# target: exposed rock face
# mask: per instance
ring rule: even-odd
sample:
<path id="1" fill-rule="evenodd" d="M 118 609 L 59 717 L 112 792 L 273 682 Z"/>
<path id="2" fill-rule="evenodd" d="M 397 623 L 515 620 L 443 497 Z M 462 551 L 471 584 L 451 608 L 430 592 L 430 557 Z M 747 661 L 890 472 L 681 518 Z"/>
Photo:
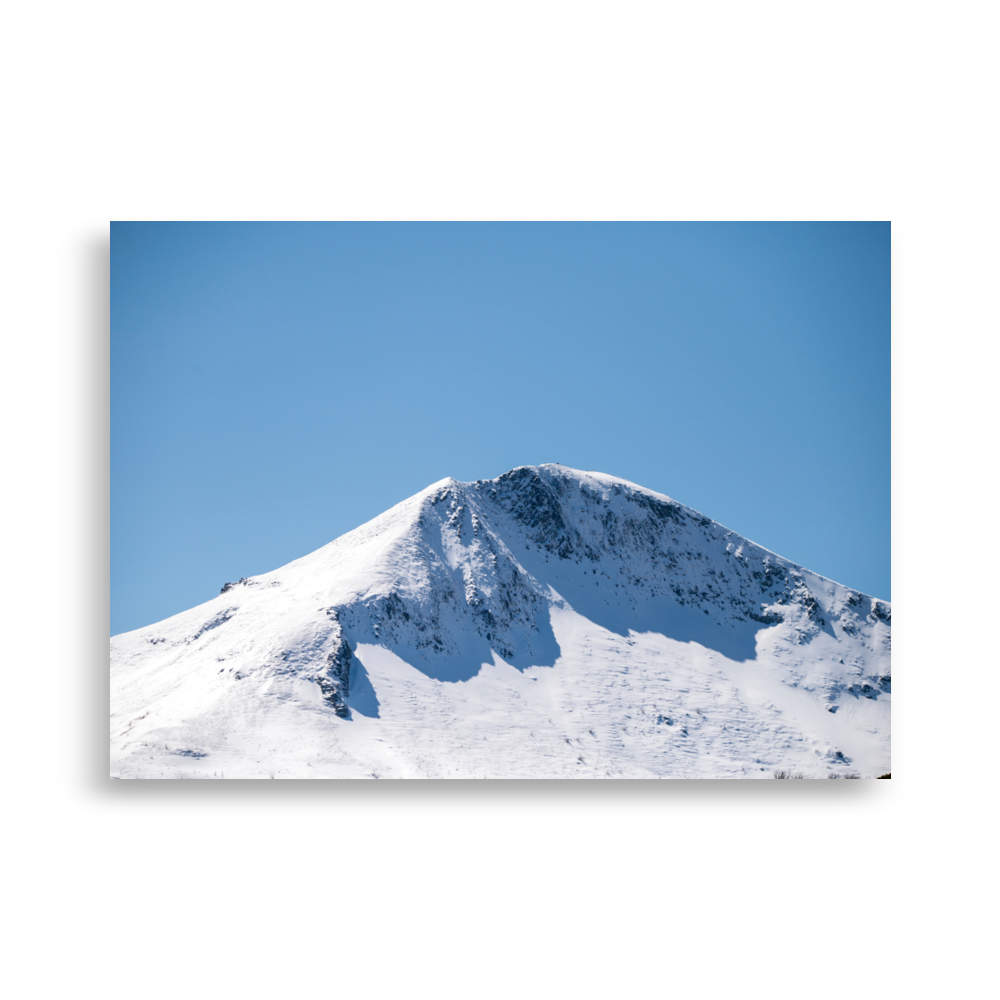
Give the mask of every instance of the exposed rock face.
<path id="1" fill-rule="evenodd" d="M 333 649 L 327 654 L 325 671 L 316 675 L 313 680 L 319 687 L 324 697 L 340 718 L 349 718 L 349 711 L 346 701 L 349 694 L 349 681 L 352 662 L 352 652 L 338 621 L 336 608 L 327 609 L 327 614 L 333 623 L 329 638 Z"/>

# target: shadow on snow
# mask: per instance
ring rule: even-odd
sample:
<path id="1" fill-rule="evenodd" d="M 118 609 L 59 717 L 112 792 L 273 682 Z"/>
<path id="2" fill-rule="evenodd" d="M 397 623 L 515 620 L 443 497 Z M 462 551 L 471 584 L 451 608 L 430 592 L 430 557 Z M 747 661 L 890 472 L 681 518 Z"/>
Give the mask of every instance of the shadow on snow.
<path id="1" fill-rule="evenodd" d="M 631 633 L 657 633 L 680 642 L 694 642 L 737 662 L 756 659 L 756 635 L 764 626 L 754 622 L 721 624 L 698 608 L 682 605 L 669 598 L 651 598 L 639 606 L 628 606 L 610 601 L 603 595 L 592 597 L 584 592 L 563 594 L 572 609 L 597 625 L 625 638 Z M 457 648 L 450 653 L 428 651 L 409 644 L 390 642 L 352 630 L 351 643 L 368 642 L 385 646 L 406 662 L 429 677 L 444 682 L 467 681 L 479 673 L 483 664 L 492 662 L 494 653 L 520 672 L 531 666 L 552 667 L 562 653 L 552 627 L 549 606 L 544 606 L 535 617 L 534 629 L 511 629 L 505 643 L 497 643 L 475 633 L 464 631 L 452 636 Z M 366 717 L 379 718 L 379 701 L 364 666 L 355 657 L 350 675 L 348 705 Z"/>

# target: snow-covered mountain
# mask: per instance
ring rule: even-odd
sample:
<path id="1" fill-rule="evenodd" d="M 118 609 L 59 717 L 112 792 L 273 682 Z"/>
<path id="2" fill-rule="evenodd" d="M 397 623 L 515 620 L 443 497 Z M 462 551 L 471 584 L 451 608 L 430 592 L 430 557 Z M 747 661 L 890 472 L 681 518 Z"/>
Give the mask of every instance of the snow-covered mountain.
<path id="1" fill-rule="evenodd" d="M 489 481 L 442 480 L 332 543 L 271 573 L 225 585 L 217 598 L 163 622 L 112 638 L 112 774 L 119 777 L 770 777 L 778 767 L 814 777 L 850 773 L 873 777 L 889 770 L 890 605 L 802 569 L 670 498 L 609 475 L 546 465 L 520 467 Z"/>

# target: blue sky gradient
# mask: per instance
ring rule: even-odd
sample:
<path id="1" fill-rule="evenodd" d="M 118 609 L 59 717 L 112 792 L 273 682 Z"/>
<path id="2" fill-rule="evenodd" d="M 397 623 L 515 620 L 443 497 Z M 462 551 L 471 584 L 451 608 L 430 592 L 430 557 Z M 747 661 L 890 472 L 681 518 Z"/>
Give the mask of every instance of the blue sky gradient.
<path id="1" fill-rule="evenodd" d="M 313 550 L 444 476 L 465 480 L 493 477 L 515 466 L 549 461 L 617 475 L 667 494 L 811 570 L 890 600 L 890 227 L 888 223 L 254 224 L 112 223 L 112 634 L 147 625 L 216 596 L 223 582 L 267 571 Z"/>

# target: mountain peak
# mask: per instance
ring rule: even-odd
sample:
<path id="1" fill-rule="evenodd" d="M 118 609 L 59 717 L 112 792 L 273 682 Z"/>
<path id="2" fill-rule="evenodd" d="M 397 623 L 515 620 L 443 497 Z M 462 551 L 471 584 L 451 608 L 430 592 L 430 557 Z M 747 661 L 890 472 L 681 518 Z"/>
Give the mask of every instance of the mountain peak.
<path id="1" fill-rule="evenodd" d="M 385 655 L 407 668 L 412 684 L 437 683 L 458 697 L 463 685 L 482 688 L 484 673 L 509 671 L 492 697 L 513 708 L 524 695 L 517 677 L 599 685 L 629 673 L 635 645 L 662 648 L 663 669 L 648 676 L 649 691 L 634 692 L 641 702 L 653 690 L 666 706 L 665 680 L 679 663 L 699 662 L 710 672 L 725 669 L 764 688 L 805 685 L 828 730 L 845 697 L 888 703 L 890 606 L 803 569 L 670 498 L 617 477 L 547 463 L 517 467 L 493 479 L 462 482 L 448 476 L 318 550 L 268 574 L 231 585 L 208 604 L 112 641 L 118 692 L 129 691 L 143 703 L 160 698 L 150 677 L 159 677 L 167 704 L 183 703 L 196 714 L 238 692 L 255 691 L 253 712 L 298 705 L 312 721 L 311 690 L 333 718 L 325 737 L 337 744 L 347 736 L 335 727 L 364 719 L 410 718 L 418 742 L 421 699 L 387 712 L 393 683 L 368 671 L 385 670 Z M 750 766 L 734 751 L 722 755 L 727 767 Z M 130 714 L 132 701 L 121 692 L 116 717 Z M 153 726 L 145 721 L 124 743 Z M 617 651 L 595 658 L 597 648 Z"/>

